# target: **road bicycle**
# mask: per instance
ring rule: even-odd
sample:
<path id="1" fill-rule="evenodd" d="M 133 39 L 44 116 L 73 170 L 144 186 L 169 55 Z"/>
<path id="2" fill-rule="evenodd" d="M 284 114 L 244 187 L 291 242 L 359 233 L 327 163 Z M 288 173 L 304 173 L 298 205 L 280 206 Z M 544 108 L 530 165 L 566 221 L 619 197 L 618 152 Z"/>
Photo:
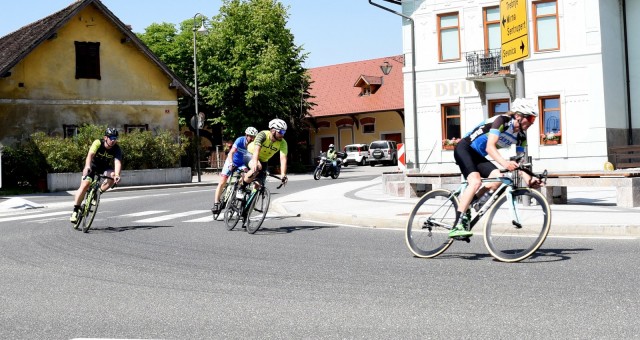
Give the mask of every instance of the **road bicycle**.
<path id="1" fill-rule="evenodd" d="M 238 181 L 242 178 L 243 170 L 238 169 L 236 168 L 233 173 L 225 184 L 220 200 L 220 205 L 219 209 L 217 213 L 213 212 L 213 219 L 216 221 L 220 214 L 226 207 L 229 201 L 236 189 L 240 182 Z"/>
<path id="2" fill-rule="evenodd" d="M 91 226 L 97 213 L 100 201 L 101 192 L 100 188 L 103 180 L 108 179 L 112 179 L 114 178 L 101 174 L 96 174 L 91 177 L 91 182 L 80 207 L 77 218 L 77 222 L 73 226 L 76 230 L 82 226 L 83 233 L 87 233 Z"/>
<path id="3" fill-rule="evenodd" d="M 502 173 L 511 173 L 511 176 L 483 179 L 483 183 L 500 182 L 500 185 L 485 203 L 473 209 L 469 226 L 470 230 L 487 213 L 484 230 L 484 239 L 485 245 L 491 255 L 498 260 L 505 262 L 516 262 L 527 258 L 540 248 L 549 233 L 551 221 L 551 213 L 549 205 L 544 196 L 535 189 L 518 186 L 519 179 L 518 170 L 538 178 L 546 184 L 547 170 L 537 175 L 528 169 L 528 164 L 523 164 L 513 171 L 501 170 Z M 405 240 L 408 247 L 415 256 L 423 258 L 432 258 L 441 254 L 450 247 L 454 240 L 470 241 L 469 237 L 449 238 L 448 233 L 457 223 L 457 210 L 459 203 L 458 197 L 466 188 L 468 183 L 465 179 L 456 190 L 435 189 L 427 193 L 417 202 L 410 215 L 405 234 Z"/>
<path id="4" fill-rule="evenodd" d="M 238 191 L 243 189 L 238 185 L 236 185 L 232 194 L 231 199 L 228 203 L 224 213 L 224 219 L 227 230 L 233 230 L 240 220 L 242 222 L 242 226 L 248 233 L 253 234 L 258 231 L 264 220 L 268 211 L 270 200 L 270 191 L 265 185 L 266 175 L 261 178 L 254 180 L 245 187 L 245 193 L 242 195 L 237 195 Z M 281 180 L 282 179 L 278 176 L 267 173 L 268 176 Z M 286 182 L 282 182 L 276 189 L 280 189 Z"/>

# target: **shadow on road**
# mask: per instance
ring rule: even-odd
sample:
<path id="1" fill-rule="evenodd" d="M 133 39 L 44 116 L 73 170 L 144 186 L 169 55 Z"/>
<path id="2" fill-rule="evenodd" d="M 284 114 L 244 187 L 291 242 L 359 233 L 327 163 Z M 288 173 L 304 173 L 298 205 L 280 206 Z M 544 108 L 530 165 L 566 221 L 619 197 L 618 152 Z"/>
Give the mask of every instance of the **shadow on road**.
<path id="1" fill-rule="evenodd" d="M 103 232 L 108 233 L 128 231 L 137 230 L 150 230 L 160 228 L 171 228 L 175 226 L 157 225 L 138 225 L 137 226 L 133 226 L 111 227 L 93 227 L 89 229 L 89 233 L 93 232 Z"/>

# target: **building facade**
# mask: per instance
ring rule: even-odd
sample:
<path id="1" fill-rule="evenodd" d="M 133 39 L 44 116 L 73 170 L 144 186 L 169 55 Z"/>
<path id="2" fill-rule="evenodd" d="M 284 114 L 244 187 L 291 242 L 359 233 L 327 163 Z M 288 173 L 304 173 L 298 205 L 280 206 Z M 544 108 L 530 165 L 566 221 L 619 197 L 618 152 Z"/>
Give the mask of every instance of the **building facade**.
<path id="1" fill-rule="evenodd" d="M 18 141 L 29 137 L 33 132 L 42 131 L 52 136 L 70 137 L 77 133 L 77 128 L 84 124 L 99 124 L 113 126 L 124 132 L 135 130 L 166 130 L 178 133 L 178 97 L 193 96 L 193 92 L 137 38 L 135 34 L 98 0 L 84 0 L 75 2 L 62 10 L 0 38 L 0 136 L 0 144 L 10 145 Z"/>
<path id="2" fill-rule="evenodd" d="M 453 139 L 462 137 L 484 119 L 508 110 L 511 100 L 521 96 L 536 99 L 541 115 L 528 131 L 528 154 L 532 157 L 534 170 L 601 170 L 609 158 L 608 147 L 640 143 L 640 40 L 634 37 L 635 32 L 640 32 L 640 2 L 619 0 L 554 0 L 526 1 L 529 57 L 523 61 L 519 70 L 516 64 L 502 66 L 501 31 L 500 3 L 523 1 L 453 0 L 402 0 L 402 13 L 414 21 L 404 20 L 403 29 L 405 58 L 405 143 L 408 169 L 417 168 L 423 172 L 446 172 L 458 170 L 453 158 L 453 151 L 444 146 Z M 415 56 L 410 46 L 413 29 Z M 501 150 L 505 155 L 514 154 L 514 150 Z M 413 101 L 413 82 L 417 96 Z"/>
<path id="3" fill-rule="evenodd" d="M 387 139 L 402 143 L 404 138 L 403 77 L 402 69 L 404 60 L 402 56 L 387 57 L 326 66 L 309 69 L 311 84 L 309 91 L 313 105 L 309 112 L 308 124 L 310 128 L 310 137 L 312 156 L 316 156 L 325 151 L 331 143 L 339 150 L 350 144 L 368 144 L 376 140 Z"/>

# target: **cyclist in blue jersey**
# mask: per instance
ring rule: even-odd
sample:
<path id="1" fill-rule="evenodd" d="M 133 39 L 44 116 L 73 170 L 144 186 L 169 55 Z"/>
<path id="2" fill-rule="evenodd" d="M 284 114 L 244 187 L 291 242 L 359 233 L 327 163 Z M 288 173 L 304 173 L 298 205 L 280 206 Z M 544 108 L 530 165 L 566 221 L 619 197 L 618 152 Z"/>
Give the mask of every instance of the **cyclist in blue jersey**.
<path id="1" fill-rule="evenodd" d="M 252 127 L 248 127 L 245 131 L 245 136 L 238 137 L 230 149 L 220 174 L 220 180 L 215 192 L 214 204 L 211 210 L 214 214 L 220 213 L 220 199 L 225 185 L 235 169 L 238 168 L 241 170 L 246 171 L 247 167 L 244 163 L 244 157 L 248 154 L 247 147 L 254 139 L 258 132 L 256 128 Z"/>
<path id="2" fill-rule="evenodd" d="M 510 111 L 505 114 L 494 116 L 482 122 L 460 140 L 454 150 L 454 158 L 469 185 L 460 196 L 457 214 L 458 224 L 449 232 L 449 237 L 468 237 L 473 235 L 469 228 L 470 214 L 469 207 L 477 191 L 480 198 L 487 190 L 495 190 L 500 183 L 488 183 L 481 190 L 482 178 L 495 178 L 500 176 L 500 172 L 494 163 L 487 159 L 487 155 L 504 168 L 511 171 L 518 167 L 518 163 L 503 158 L 498 149 L 509 147 L 514 144 L 518 147 L 526 147 L 526 136 L 525 132 L 534 122 L 538 114 L 537 107 L 531 99 L 517 98 L 511 105 Z M 529 187 L 535 188 L 540 186 L 540 180 L 521 172 L 522 177 Z"/>

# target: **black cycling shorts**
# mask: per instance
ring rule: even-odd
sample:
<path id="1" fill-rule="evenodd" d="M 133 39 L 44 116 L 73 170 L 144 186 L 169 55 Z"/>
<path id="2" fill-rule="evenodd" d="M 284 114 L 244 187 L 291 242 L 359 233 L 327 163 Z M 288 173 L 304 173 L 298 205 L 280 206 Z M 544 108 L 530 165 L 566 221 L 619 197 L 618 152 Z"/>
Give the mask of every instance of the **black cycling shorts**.
<path id="1" fill-rule="evenodd" d="M 473 172 L 478 172 L 482 178 L 488 178 L 493 171 L 497 169 L 497 168 L 494 164 L 471 147 L 472 146 L 464 139 L 458 143 L 454 151 L 454 157 L 465 179 Z"/>

